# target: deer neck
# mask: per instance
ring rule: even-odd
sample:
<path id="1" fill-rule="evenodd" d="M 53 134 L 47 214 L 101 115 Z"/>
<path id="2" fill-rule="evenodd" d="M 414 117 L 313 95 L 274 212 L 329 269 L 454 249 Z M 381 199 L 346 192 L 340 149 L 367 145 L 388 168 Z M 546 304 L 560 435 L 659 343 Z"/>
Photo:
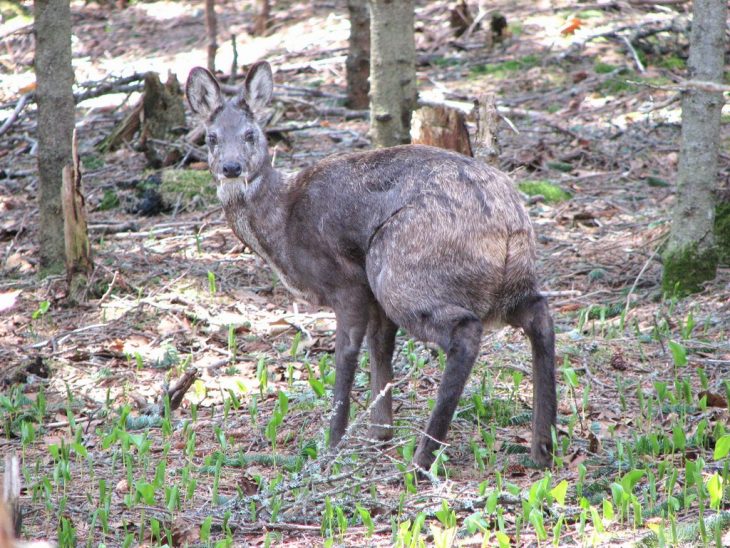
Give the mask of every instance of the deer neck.
<path id="1" fill-rule="evenodd" d="M 289 252 L 285 235 L 286 217 L 285 209 L 287 182 L 282 174 L 272 166 L 268 158 L 264 163 L 264 167 L 247 181 L 239 180 L 220 184 L 217 192 L 229 224 L 236 235 L 242 241 L 258 255 L 268 262 L 282 282 L 293 292 L 300 295 L 304 293 L 290 278 Z"/>

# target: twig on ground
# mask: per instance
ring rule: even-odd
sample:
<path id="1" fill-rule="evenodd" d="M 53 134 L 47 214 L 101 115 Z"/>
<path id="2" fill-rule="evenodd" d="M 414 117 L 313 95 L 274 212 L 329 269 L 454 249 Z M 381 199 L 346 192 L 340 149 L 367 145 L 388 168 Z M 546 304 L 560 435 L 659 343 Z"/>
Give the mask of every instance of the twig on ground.
<path id="1" fill-rule="evenodd" d="M 730 92 L 730 85 L 722 84 L 710 81 L 692 80 L 686 80 L 682 81 L 677 84 L 670 84 L 664 85 L 641 81 L 626 80 L 630 84 L 666 91 L 685 92 L 694 90 L 715 93 L 726 93 Z"/>
<path id="2" fill-rule="evenodd" d="M 98 305 L 101 306 L 109 296 L 111 293 L 114 287 L 118 275 L 118 271 L 114 271 L 112 279 L 107 289 L 98 302 Z"/>
<path id="3" fill-rule="evenodd" d="M 34 99 L 34 93 L 30 92 L 22 95 L 18 101 L 17 105 L 9 117 L 5 120 L 0 128 L 0 135 L 6 132 L 18 118 L 21 112 L 30 99 Z"/>
<path id="4" fill-rule="evenodd" d="M 89 225 L 88 229 L 90 233 L 101 235 L 113 234 L 125 232 L 137 232 L 140 228 L 138 223 L 135 221 L 127 221 L 119 223 L 115 222 L 113 223 L 109 223 Z"/>
<path id="5" fill-rule="evenodd" d="M 89 330 L 103 328 L 108 326 L 108 323 L 99 323 L 85 326 L 69 331 L 59 338 L 52 337 L 43 341 L 24 347 L 27 349 L 35 349 L 42 348 L 50 344 L 55 347 L 56 346 L 62 344 L 72 336 Z"/>
<path id="6" fill-rule="evenodd" d="M 549 297 L 578 297 L 583 295 L 583 292 L 576 290 L 560 290 L 558 291 L 544 291 L 540 292 L 542 296 Z"/>
<path id="7" fill-rule="evenodd" d="M 645 68 L 640 58 L 632 44 L 629 38 L 625 35 L 621 33 L 620 37 L 627 47 L 632 56 L 637 67 L 638 73 L 645 73 Z"/>
<path id="8" fill-rule="evenodd" d="M 624 325 L 625 327 L 630 311 L 630 306 L 631 298 L 634 292 L 639 281 L 651 262 L 662 247 L 664 242 L 662 240 L 655 248 L 649 257 L 645 262 L 643 266 L 636 277 L 628 293 L 626 298 L 626 302 L 624 310 Z"/>

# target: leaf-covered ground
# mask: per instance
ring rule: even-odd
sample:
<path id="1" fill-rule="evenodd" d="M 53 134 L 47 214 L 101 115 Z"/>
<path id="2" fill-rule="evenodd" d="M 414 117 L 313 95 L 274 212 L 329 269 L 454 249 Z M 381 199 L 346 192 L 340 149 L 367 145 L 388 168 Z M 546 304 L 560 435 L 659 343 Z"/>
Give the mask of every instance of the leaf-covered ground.
<path id="1" fill-rule="evenodd" d="M 436 481 L 415 484 L 408 460 L 428 414 L 442 370 L 440 353 L 400 333 L 395 363 L 397 436 L 391 444 L 380 447 L 365 438 L 369 397 L 366 351 L 355 383 L 353 421 L 346 445 L 333 454 L 325 447 L 333 374 L 334 314 L 293 299 L 264 264 L 230 234 L 201 165 L 178 165 L 161 174 L 149 170 L 134 144 L 104 156 L 94 148 L 137 101 L 137 95 L 107 94 L 79 105 L 77 115 L 95 267 L 85 304 L 67 305 L 64 278 L 36 278 L 35 106 L 30 105 L 0 140 L 0 231 L 2 280 L 0 284 L 0 453 L 20 456 L 23 475 L 23 537 L 56 539 L 63 545 L 344 545 L 513 545 L 730 544 L 728 403 L 730 360 L 730 269 L 724 264 L 702 293 L 681 300 L 660 290 L 661 247 L 668 233 L 678 155 L 680 109 L 677 93 L 659 89 L 685 77 L 688 3 L 502 2 L 489 4 L 507 17 L 508 33 L 488 48 L 488 21 L 459 38 L 452 33 L 446 2 L 418 2 L 417 29 L 419 91 L 423 100 L 449 102 L 467 110 L 477 94 L 495 91 L 504 121 L 500 129 L 501 165 L 521 187 L 538 236 L 540 267 L 556 320 L 559 406 L 556 461 L 549 473 L 535 469 L 527 458 L 532 388 L 528 347 L 522 334 L 509 328 L 490 332 L 456 415 Z M 236 34 L 239 64 L 266 57 L 275 67 L 277 87 L 272 124 L 283 130 L 271 137 L 278 167 L 291 172 L 330 154 L 369 146 L 366 120 L 326 114 L 342 112 L 348 23 L 344 1 L 274 3 L 272 32 L 259 39 L 247 35 L 252 20 L 248 3 L 219 3 L 219 66 L 228 74 L 232 59 L 229 36 Z M 182 81 L 192 66 L 206 63 L 202 2 L 136 3 L 125 10 L 73 3 L 74 59 L 77 83 L 150 70 L 175 72 Z M 19 18 L 3 20 L 0 94 L 5 118 L 32 79 L 32 34 Z M 161 395 L 192 367 L 199 375 L 178 409 L 170 411 Z M 149 191 L 165 185 L 167 209 L 150 217 L 139 213 Z M 719 182 L 730 180 L 730 132 L 723 123 Z"/>

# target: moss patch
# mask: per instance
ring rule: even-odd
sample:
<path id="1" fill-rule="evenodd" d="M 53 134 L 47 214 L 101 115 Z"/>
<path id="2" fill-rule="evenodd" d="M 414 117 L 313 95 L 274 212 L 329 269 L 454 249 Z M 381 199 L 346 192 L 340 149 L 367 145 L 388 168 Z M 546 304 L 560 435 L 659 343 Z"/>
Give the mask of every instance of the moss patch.
<path id="1" fill-rule="evenodd" d="M 596 59 L 594 62 L 594 71 L 598 74 L 607 74 L 612 72 L 618 68 L 616 65 L 605 63 Z"/>
<path id="2" fill-rule="evenodd" d="M 671 70 L 684 70 L 686 67 L 686 61 L 672 54 L 668 56 L 661 58 L 657 64 L 659 67 Z"/>
<path id="3" fill-rule="evenodd" d="M 514 72 L 531 68 L 540 64 L 540 58 L 535 55 L 528 55 L 517 60 L 510 60 L 496 64 L 490 64 L 478 65 L 474 67 L 470 71 L 472 75 L 492 75 L 496 77 L 504 77 Z"/>
<path id="4" fill-rule="evenodd" d="M 557 203 L 568 200 L 573 196 L 570 193 L 547 181 L 541 180 L 529 180 L 518 183 L 518 188 L 523 192 L 529 196 L 542 195 L 547 203 Z"/>
<path id="5" fill-rule="evenodd" d="M 719 260 L 723 264 L 730 265 L 730 202 L 721 202 L 716 206 L 715 217 L 715 221 L 714 230 Z"/>
<path id="6" fill-rule="evenodd" d="M 211 175 L 208 171 L 168 169 L 163 171 L 161 177 L 160 192 L 165 203 L 174 206 L 179 202 L 181 206 L 187 209 L 202 207 L 215 201 L 216 195 L 216 189 Z"/>
<path id="7" fill-rule="evenodd" d="M 681 248 L 665 251 L 663 258 L 663 270 L 662 287 L 665 293 L 682 296 L 702 290 L 702 283 L 715 278 L 718 261 L 718 254 L 716 248 L 704 251 L 698 251 L 696 244 L 691 244 Z"/>
<path id="8" fill-rule="evenodd" d="M 628 80 L 634 80 L 637 76 L 633 71 L 626 69 L 622 69 L 618 71 L 617 75 L 604 81 L 598 86 L 598 90 L 604 95 L 617 95 L 630 90 L 635 89 L 635 85 L 628 82 Z"/>

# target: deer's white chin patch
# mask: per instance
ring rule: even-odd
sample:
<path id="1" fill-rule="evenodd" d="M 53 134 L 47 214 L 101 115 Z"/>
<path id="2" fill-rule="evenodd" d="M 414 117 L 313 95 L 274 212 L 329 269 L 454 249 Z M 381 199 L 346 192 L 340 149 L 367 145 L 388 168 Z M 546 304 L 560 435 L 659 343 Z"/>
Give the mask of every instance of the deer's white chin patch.
<path id="1" fill-rule="evenodd" d="M 244 176 L 234 178 L 220 177 L 217 178 L 218 185 L 219 187 L 229 185 L 238 184 L 242 184 L 247 187 L 249 183 L 247 178 Z"/>
<path id="2" fill-rule="evenodd" d="M 243 178 L 220 178 L 218 182 L 216 193 L 219 199 L 224 205 L 229 202 L 236 199 L 239 196 L 243 196 L 248 188 L 248 182 Z"/>

